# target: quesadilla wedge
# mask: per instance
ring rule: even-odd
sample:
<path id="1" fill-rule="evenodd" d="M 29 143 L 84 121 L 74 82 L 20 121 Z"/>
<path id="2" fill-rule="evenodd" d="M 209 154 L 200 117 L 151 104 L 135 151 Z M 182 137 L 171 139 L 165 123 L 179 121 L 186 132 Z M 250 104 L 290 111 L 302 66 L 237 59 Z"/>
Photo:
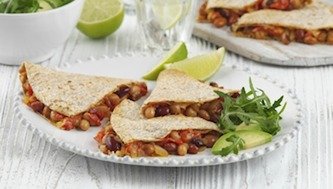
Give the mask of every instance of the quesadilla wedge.
<path id="1" fill-rule="evenodd" d="M 91 126 L 99 126 L 104 118 L 109 118 L 110 114 L 113 110 L 115 106 L 119 104 L 121 100 L 128 98 L 136 101 L 147 93 L 147 88 L 146 83 L 124 79 L 111 78 L 107 77 L 92 76 L 62 72 L 50 69 L 27 62 L 23 62 L 19 70 L 19 77 L 22 84 L 23 92 L 23 102 L 27 105 L 34 111 L 41 115 L 54 125 L 61 129 L 68 130 L 72 129 L 76 127 L 86 131 Z"/>
<path id="2" fill-rule="evenodd" d="M 173 69 L 167 69 L 160 73 L 156 83 L 156 86 L 149 97 L 144 102 L 141 111 L 144 117 L 149 118 L 171 115 L 183 115 L 191 117 L 199 117 L 216 123 L 222 109 L 222 104 L 223 98 L 218 96 L 214 91 L 218 90 L 227 94 L 233 97 L 237 97 L 239 94 L 239 90 L 231 90 L 220 87 L 215 83 L 208 84 L 197 80 L 187 75 L 183 72 Z"/>
<path id="3" fill-rule="evenodd" d="M 102 128 L 95 138 L 99 145 L 99 149 L 105 154 L 109 154 L 114 153 L 120 156 L 128 155 L 132 157 L 151 156 L 166 156 L 170 154 L 178 155 L 195 154 L 207 147 L 211 148 L 221 134 L 216 124 L 197 117 L 188 117 L 177 115 L 147 119 L 143 118 L 140 112 L 140 106 L 134 102 L 129 100 L 124 100 L 116 107 L 110 119 L 110 125 L 104 128 Z"/>
<path id="4" fill-rule="evenodd" d="M 263 10 L 243 15 L 236 24 L 232 25 L 232 30 L 236 36 L 247 37 L 258 39 L 274 39 L 288 45 L 291 42 L 298 42 L 308 44 L 316 44 L 318 43 L 333 44 L 333 7 L 317 3 L 319 4 L 308 6 L 302 9 L 290 11 L 268 10 Z"/>
<path id="5" fill-rule="evenodd" d="M 198 20 L 202 22 L 207 21 L 211 23 L 217 27 L 222 27 L 226 25 L 231 25 L 237 22 L 237 21 L 243 14 L 255 11 L 262 9 L 267 9 L 288 10 L 292 10 L 301 8 L 308 4 L 312 3 L 312 0 L 209 0 L 204 3 L 201 7 L 199 11 L 199 16 Z"/>

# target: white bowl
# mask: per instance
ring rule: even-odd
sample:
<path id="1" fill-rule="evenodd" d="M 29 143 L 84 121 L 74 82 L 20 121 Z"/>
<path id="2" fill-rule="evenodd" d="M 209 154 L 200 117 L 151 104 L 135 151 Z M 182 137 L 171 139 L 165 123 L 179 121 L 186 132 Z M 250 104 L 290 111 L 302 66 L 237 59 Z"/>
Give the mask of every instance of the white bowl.
<path id="1" fill-rule="evenodd" d="M 0 14 L 0 63 L 11 65 L 19 65 L 24 60 L 28 60 L 37 63 L 49 59 L 54 54 L 55 50 L 67 40 L 77 23 L 83 6 L 84 0 L 74 0 L 73 2 L 58 8 L 42 12 L 33 13 L 11 14 Z"/>

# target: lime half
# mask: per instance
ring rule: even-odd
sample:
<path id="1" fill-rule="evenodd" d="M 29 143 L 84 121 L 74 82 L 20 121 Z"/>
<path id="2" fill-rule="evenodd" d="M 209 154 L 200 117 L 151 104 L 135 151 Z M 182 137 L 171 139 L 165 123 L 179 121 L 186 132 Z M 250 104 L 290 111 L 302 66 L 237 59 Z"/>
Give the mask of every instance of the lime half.
<path id="1" fill-rule="evenodd" d="M 179 61 L 187 58 L 188 51 L 184 42 L 179 42 L 170 50 L 160 62 L 160 63 L 156 65 L 153 69 L 144 75 L 143 78 L 147 80 L 156 80 L 160 72 L 165 69 L 164 65 Z"/>
<path id="2" fill-rule="evenodd" d="M 183 71 L 189 75 L 190 75 L 195 78 L 203 81 L 206 80 L 215 74 L 219 69 L 223 62 L 225 53 L 225 48 L 223 47 L 215 51 L 207 54 L 200 55 L 195 57 L 170 64 L 164 66 L 168 69 L 175 69 Z"/>
<path id="3" fill-rule="evenodd" d="M 187 3 L 183 3 L 182 1 L 176 0 L 167 0 L 169 1 L 161 0 L 154 0 L 152 4 L 152 8 L 154 15 L 155 19 L 160 26 L 162 30 L 166 30 L 171 28 L 182 18 L 184 10 L 188 9 L 187 8 Z"/>
<path id="4" fill-rule="evenodd" d="M 117 30 L 120 26 L 123 20 L 124 16 L 124 8 L 123 4 L 121 0 L 86 0 L 77 27 L 80 31 L 89 37 L 94 38 L 100 38 L 105 37 L 111 34 Z"/>

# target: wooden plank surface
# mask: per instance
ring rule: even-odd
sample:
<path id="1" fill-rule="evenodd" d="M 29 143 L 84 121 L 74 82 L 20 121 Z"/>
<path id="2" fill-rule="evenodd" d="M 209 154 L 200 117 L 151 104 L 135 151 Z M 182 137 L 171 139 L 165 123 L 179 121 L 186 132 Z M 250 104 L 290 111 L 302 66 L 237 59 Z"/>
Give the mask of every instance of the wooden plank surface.
<path id="1" fill-rule="evenodd" d="M 226 165 L 192 168 L 156 168 L 124 165 L 104 162 L 84 157 L 65 151 L 50 144 L 20 125 L 13 113 L 13 105 L 14 95 L 18 90 L 17 67 L 0 66 L 0 188 L 162 188 L 255 188 L 296 188 L 300 189 L 325 188 L 333 188 L 333 84 L 333 67 L 297 68 L 276 67 L 259 64 L 231 53 L 226 58 L 226 65 L 237 65 L 268 74 L 273 78 L 278 79 L 298 94 L 304 108 L 305 118 L 303 127 L 298 136 L 285 146 L 271 153 L 256 159 Z M 127 15 L 121 29 L 114 35 L 102 40 L 90 40 L 75 30 L 65 45 L 61 47 L 53 58 L 42 64 L 56 66 L 68 62 L 72 63 L 79 59 L 84 60 L 92 56 L 100 56 L 104 54 L 111 56 L 116 53 L 126 53 L 144 50 L 139 46 L 142 42 L 137 39 L 137 32 L 134 18 Z M 189 44 L 190 55 L 199 54 L 216 48 L 217 47 L 198 38 L 192 38 Z"/>

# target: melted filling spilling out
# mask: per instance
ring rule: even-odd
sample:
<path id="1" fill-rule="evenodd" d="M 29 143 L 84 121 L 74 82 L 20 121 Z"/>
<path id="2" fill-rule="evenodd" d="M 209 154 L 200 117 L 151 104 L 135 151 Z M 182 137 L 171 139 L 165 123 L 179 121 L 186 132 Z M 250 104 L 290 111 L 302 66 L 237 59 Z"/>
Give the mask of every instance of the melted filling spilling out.
<path id="1" fill-rule="evenodd" d="M 143 96 L 147 94 L 147 87 L 145 83 L 141 83 L 132 85 L 122 85 L 118 87 L 118 90 L 105 96 L 97 105 L 91 108 L 87 111 L 74 116 L 69 117 L 62 114 L 56 111 L 52 110 L 47 106 L 38 100 L 35 95 L 28 80 L 26 71 L 23 66 L 19 71 L 23 90 L 24 92 L 23 98 L 23 102 L 27 105 L 34 111 L 38 113 L 50 121 L 54 125 L 59 128 L 65 130 L 70 130 L 76 128 L 83 130 L 88 130 L 92 126 L 101 126 L 101 121 L 105 118 L 110 118 L 110 115 L 113 110 L 122 100 L 127 98 L 133 100 L 137 100 Z"/>
<path id="2" fill-rule="evenodd" d="M 333 44 L 333 30 L 324 29 L 320 30 L 311 30 L 311 31 L 300 29 L 296 29 L 276 26 L 266 25 L 260 25 L 256 26 L 250 26 L 241 28 L 236 31 L 236 35 L 248 37 L 258 39 L 274 39 L 281 42 L 285 44 L 289 44 L 289 43 L 294 41 L 307 44 L 315 44 L 322 43 Z"/>
<path id="3" fill-rule="evenodd" d="M 173 131 L 168 135 L 161 140 L 160 141 L 152 142 L 137 141 L 126 144 L 123 143 L 113 130 L 111 125 L 101 129 L 99 133 L 95 136 L 95 140 L 98 142 L 100 151 L 105 154 L 109 154 L 114 153 L 119 156 L 123 156 L 127 155 L 133 157 L 156 156 L 162 156 L 162 157 L 170 155 L 170 154 L 183 156 L 187 154 L 196 154 L 199 152 L 212 147 L 221 134 L 219 132 L 211 130 L 195 130 L 189 129 L 185 130 Z"/>
<path id="4" fill-rule="evenodd" d="M 205 3 L 200 7 L 198 21 L 203 22 L 207 22 L 207 21 L 211 23 L 215 26 L 218 27 L 222 27 L 226 25 L 230 26 L 231 25 L 237 22 L 237 21 L 243 14 L 251 12 L 262 9 L 268 9 L 289 10 L 298 9 L 311 2 L 311 0 L 258 0 L 255 4 L 246 7 L 242 9 L 230 9 L 220 8 L 206 9 L 207 5 L 207 3 Z"/>

